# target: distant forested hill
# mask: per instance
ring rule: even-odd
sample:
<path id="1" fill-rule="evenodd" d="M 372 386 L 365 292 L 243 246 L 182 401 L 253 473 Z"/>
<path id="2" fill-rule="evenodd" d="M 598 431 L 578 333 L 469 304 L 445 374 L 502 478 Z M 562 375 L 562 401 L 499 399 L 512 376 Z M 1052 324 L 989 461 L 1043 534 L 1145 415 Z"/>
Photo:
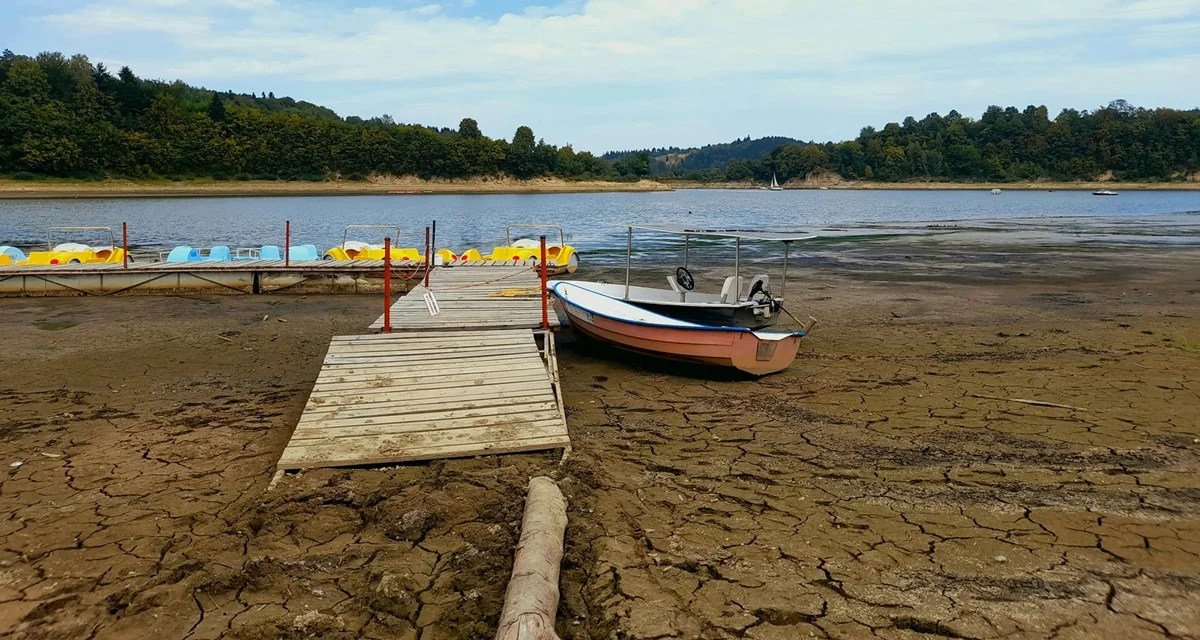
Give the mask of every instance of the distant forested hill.
<path id="1" fill-rule="evenodd" d="M 681 177 L 691 174 L 715 176 L 722 175 L 729 163 L 735 160 L 758 160 L 775 149 L 787 144 L 805 144 L 793 138 L 776 136 L 753 139 L 748 137 L 728 143 L 712 144 L 697 148 L 682 149 L 677 147 L 651 149 L 640 151 L 615 151 L 604 154 L 604 158 L 610 160 L 619 160 L 640 153 L 645 153 L 651 158 L 651 173 L 657 175 L 665 174 Z"/>
<path id="2" fill-rule="evenodd" d="M 1146 109 L 1118 100 L 1093 111 L 1065 109 L 1051 119 L 1045 106 L 1009 107 L 990 106 L 977 120 L 952 111 L 943 116 L 933 112 L 920 120 L 910 117 L 885 125 L 880 131 L 868 125 L 855 140 L 816 144 L 791 142 L 773 147 L 758 157 L 734 157 L 721 151 L 729 145 L 714 145 L 690 152 L 676 165 L 653 163 L 652 168 L 659 177 L 700 180 L 744 180 L 769 181 L 774 171 L 781 181 L 835 174 L 846 179 L 885 182 L 908 181 L 990 181 L 999 182 L 1049 180 L 1076 181 L 1110 177 L 1116 180 L 1159 181 L 1184 180 L 1200 171 L 1200 109 L 1182 110 L 1164 108 Z M 692 165 L 693 156 L 725 160 L 702 166 Z M 716 153 L 701 155 L 710 148 Z"/>
<path id="3" fill-rule="evenodd" d="M 126 66 L 116 74 L 80 55 L 67 57 L 57 52 L 28 57 L 5 50 L 0 56 L 0 174 L 27 179 L 44 175 L 83 178 L 142 177 L 324 180 L 337 177 L 359 179 L 375 174 L 452 178 L 503 174 L 521 178 L 550 175 L 568 178 L 617 178 L 649 175 L 648 163 L 635 160 L 613 162 L 536 139 L 530 127 L 518 127 L 511 141 L 484 137 L 474 119 L 463 118 L 457 130 L 398 124 L 386 115 L 370 119 L 342 118 L 328 108 L 267 93 L 239 94 L 190 86 L 185 83 L 140 79 Z"/>

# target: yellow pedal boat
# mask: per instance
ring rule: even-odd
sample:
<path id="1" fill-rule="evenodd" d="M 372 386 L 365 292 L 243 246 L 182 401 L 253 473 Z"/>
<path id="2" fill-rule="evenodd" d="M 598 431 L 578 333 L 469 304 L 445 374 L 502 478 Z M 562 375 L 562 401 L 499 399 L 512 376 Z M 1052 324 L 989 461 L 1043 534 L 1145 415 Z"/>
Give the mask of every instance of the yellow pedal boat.
<path id="1" fill-rule="evenodd" d="M 558 243 L 547 243 L 547 273 L 554 275 L 576 272 L 580 263 L 575 247 L 565 244 L 565 233 L 559 225 L 508 225 L 506 229 L 506 245 L 494 247 L 490 254 L 482 255 L 479 251 L 472 249 L 459 256 L 459 260 L 492 260 L 537 265 L 540 260 L 540 240 L 525 238 L 512 241 L 512 230 L 517 228 L 536 229 L 557 229 L 561 238 Z"/>
<path id="2" fill-rule="evenodd" d="M 350 229 L 381 229 L 394 231 L 393 239 L 397 239 L 400 234 L 400 227 L 381 225 L 348 225 L 345 229 L 343 243 L 328 250 L 323 256 L 323 260 L 382 260 L 384 256 L 384 245 L 349 240 L 348 236 Z M 410 261 L 423 262 L 425 257 L 418 248 L 393 246 L 390 250 L 390 258 L 394 261 Z M 435 251 L 434 257 L 436 261 L 445 262 L 452 261 L 457 258 L 456 254 L 446 249 Z"/>
<path id="3" fill-rule="evenodd" d="M 123 263 L 125 256 L 124 249 L 115 246 L 115 237 L 111 228 L 105 227 L 56 227 L 47 230 L 47 251 L 31 251 L 26 259 L 17 262 L 18 265 L 42 266 L 72 264 L 88 264 Z M 53 232 L 81 232 L 79 231 L 106 232 L 109 237 L 108 245 L 93 246 L 72 242 L 53 244 L 52 236 Z"/>

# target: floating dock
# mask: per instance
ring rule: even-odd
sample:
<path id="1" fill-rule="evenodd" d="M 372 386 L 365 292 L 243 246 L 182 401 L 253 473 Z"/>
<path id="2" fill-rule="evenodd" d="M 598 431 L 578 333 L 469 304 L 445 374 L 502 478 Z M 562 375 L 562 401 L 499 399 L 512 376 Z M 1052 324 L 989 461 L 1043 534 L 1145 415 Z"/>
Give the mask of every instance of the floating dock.
<path id="1" fill-rule="evenodd" d="M 262 293 L 283 292 L 308 293 L 365 293 L 382 291 L 383 260 L 321 260 L 317 261 L 251 260 L 235 261 L 171 262 L 131 262 L 126 266 L 120 263 L 72 264 L 45 266 L 0 266 L 0 296 L 53 296 L 171 294 L 202 292 L 215 293 Z M 397 261 L 392 264 L 393 282 L 402 289 L 425 275 L 426 263 L 414 261 Z M 512 268 L 512 263 L 492 261 L 457 261 L 455 266 Z"/>
<path id="2" fill-rule="evenodd" d="M 553 332 L 542 329 L 542 294 L 540 274 L 529 266 L 459 263 L 432 269 L 428 288 L 418 285 L 390 306 L 392 332 L 333 338 L 301 418 L 277 465 L 280 470 L 381 464 L 570 447 L 559 382 Z M 552 309 L 546 314 L 551 329 L 560 323 Z M 382 327 L 382 317 L 368 328 L 368 332 Z"/>

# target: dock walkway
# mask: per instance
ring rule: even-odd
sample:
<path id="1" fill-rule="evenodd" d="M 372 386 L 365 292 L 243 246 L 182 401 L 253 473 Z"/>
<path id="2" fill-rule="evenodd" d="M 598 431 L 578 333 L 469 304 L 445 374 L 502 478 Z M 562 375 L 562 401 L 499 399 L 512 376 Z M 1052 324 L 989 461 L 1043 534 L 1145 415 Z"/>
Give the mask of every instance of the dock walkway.
<path id="1" fill-rule="evenodd" d="M 418 285 L 390 307 L 392 331 L 435 330 L 459 330 L 477 328 L 536 328 L 541 326 L 542 312 L 540 273 L 530 266 L 515 265 L 475 266 L 468 262 L 451 266 L 435 267 L 430 274 L 428 288 Z M 441 311 L 435 315 L 431 315 L 423 295 L 431 292 Z M 547 314 L 551 329 L 559 327 L 559 320 L 552 310 Z M 384 321 L 382 315 L 369 326 L 372 331 L 381 329 Z"/>
<path id="2" fill-rule="evenodd" d="M 547 336 L 545 354 L 540 352 L 531 329 L 486 331 L 420 332 L 334 337 L 320 373 L 299 422 L 279 462 L 280 469 L 377 464 L 570 447 L 558 388 L 552 336 Z"/>
<path id="3" fill-rule="evenodd" d="M 278 464 L 279 470 L 380 464 L 570 447 L 559 382 L 553 333 L 539 330 L 542 318 L 540 274 L 528 266 L 468 264 L 435 267 L 429 277 L 429 289 L 418 285 L 391 306 L 392 333 L 334 337 L 301 418 Z M 432 290 L 441 311 L 432 316 L 424 296 Z M 558 317 L 549 312 L 551 327 L 558 327 Z M 368 330 L 378 330 L 383 325 L 380 317 Z"/>

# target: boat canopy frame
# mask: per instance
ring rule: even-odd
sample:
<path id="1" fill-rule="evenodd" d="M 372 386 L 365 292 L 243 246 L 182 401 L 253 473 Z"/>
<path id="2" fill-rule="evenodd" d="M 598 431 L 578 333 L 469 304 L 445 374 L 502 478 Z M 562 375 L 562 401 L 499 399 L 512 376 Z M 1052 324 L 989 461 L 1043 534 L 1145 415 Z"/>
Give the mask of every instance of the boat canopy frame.
<path id="1" fill-rule="evenodd" d="M 393 238 L 393 244 L 397 243 L 402 229 L 397 225 L 378 225 L 356 224 L 351 224 L 344 227 L 343 242 L 340 246 L 344 249 L 348 239 L 348 234 L 351 229 L 379 229 L 394 230 L 396 234 Z"/>
<path id="2" fill-rule="evenodd" d="M 110 250 L 115 251 L 116 247 L 115 242 L 115 235 L 111 227 L 79 226 L 77 227 L 51 227 L 47 229 L 47 246 L 49 251 L 54 251 L 54 246 L 52 240 L 52 233 L 57 231 L 62 232 L 97 231 L 104 231 L 108 233 L 110 240 Z"/>
<path id="3" fill-rule="evenodd" d="M 560 241 L 559 246 L 563 247 L 567 246 L 565 240 L 565 231 L 560 225 L 548 224 L 512 224 L 506 226 L 506 242 L 505 246 L 512 246 L 511 230 L 515 228 L 534 229 L 557 229 L 560 236 Z"/>
<path id="4" fill-rule="evenodd" d="M 744 239 L 756 241 L 775 241 L 784 243 L 783 275 L 781 280 L 779 298 L 783 299 L 786 288 L 788 261 L 791 242 L 810 240 L 819 237 L 813 233 L 797 230 L 782 230 L 690 227 L 686 225 L 666 224 L 655 225 L 645 224 L 627 224 L 627 252 L 624 299 L 629 301 L 633 233 L 635 229 L 642 231 L 684 236 L 684 269 L 688 268 L 690 237 L 694 235 L 710 237 L 731 238 L 735 240 L 734 284 L 738 287 L 740 297 L 740 261 L 741 241 Z"/>

